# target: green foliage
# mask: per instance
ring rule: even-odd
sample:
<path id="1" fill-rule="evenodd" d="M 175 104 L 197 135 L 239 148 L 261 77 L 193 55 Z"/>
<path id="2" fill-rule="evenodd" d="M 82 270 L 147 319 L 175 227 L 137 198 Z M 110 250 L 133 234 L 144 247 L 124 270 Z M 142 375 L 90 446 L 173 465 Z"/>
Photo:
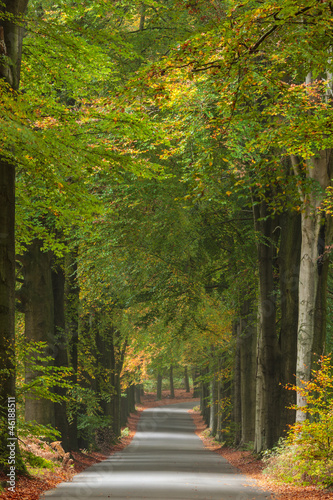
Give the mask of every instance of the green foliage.
<path id="1" fill-rule="evenodd" d="M 66 400 L 66 396 L 58 394 L 53 390 L 56 388 L 63 388 L 68 389 L 72 388 L 72 384 L 70 380 L 72 376 L 72 369 L 68 367 L 59 367 L 53 366 L 54 358 L 46 354 L 48 347 L 47 342 L 38 341 L 20 342 L 17 343 L 17 352 L 19 367 L 19 372 L 22 376 L 18 378 L 17 395 L 19 401 L 27 394 L 37 399 L 47 399 L 54 402 L 60 402 Z M 28 382 L 24 381 L 23 374 L 24 368 L 28 363 L 29 369 L 37 375 Z"/>
<path id="2" fill-rule="evenodd" d="M 330 356 L 322 356 L 319 361 L 320 369 L 312 371 L 312 380 L 306 383 L 301 387 L 291 387 L 290 390 L 297 390 L 307 401 L 306 410 L 308 417 L 303 423 L 296 423 L 290 428 L 287 439 L 283 440 L 277 448 L 273 450 L 271 455 L 268 459 L 268 465 L 266 472 L 279 480 L 304 484 L 316 484 L 322 487 L 332 486 L 333 482 L 332 476 L 333 460 L 333 372 Z"/>
<path id="3" fill-rule="evenodd" d="M 26 436 L 32 436 L 45 439 L 51 442 L 61 438 L 61 435 L 59 431 L 55 429 L 50 425 L 44 425 L 39 423 L 35 421 L 26 421 L 20 413 L 18 413 L 17 422 L 17 427 L 19 435 L 23 437 Z"/>
<path id="4" fill-rule="evenodd" d="M 128 427 L 126 427 L 122 429 L 121 433 L 121 437 L 128 437 L 130 433 L 130 431 Z"/>
<path id="5" fill-rule="evenodd" d="M 33 468 L 54 470 L 55 466 L 54 462 L 51 461 L 43 458 L 43 457 L 38 456 L 29 451 L 22 451 L 22 457 L 27 464 L 31 467 Z"/>
<path id="6" fill-rule="evenodd" d="M 119 436 L 115 436 L 112 430 L 112 422 L 110 417 L 108 416 L 93 414 L 94 415 L 82 414 L 78 414 L 78 436 L 84 439 L 92 448 L 99 449 L 106 445 L 106 446 L 116 442 Z"/>

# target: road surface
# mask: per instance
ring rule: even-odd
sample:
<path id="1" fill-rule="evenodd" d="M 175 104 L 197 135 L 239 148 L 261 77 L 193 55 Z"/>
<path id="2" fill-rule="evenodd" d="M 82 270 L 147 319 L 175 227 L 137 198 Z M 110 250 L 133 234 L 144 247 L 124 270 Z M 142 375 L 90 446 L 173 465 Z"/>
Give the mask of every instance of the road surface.
<path id="1" fill-rule="evenodd" d="M 193 401 L 144 410 L 140 419 L 137 432 L 129 447 L 111 456 L 106 460 L 92 466 L 74 477 L 73 481 L 59 484 L 56 489 L 44 493 L 40 500 L 125 500 L 252 500 L 262 500 L 272 498 L 270 493 L 256 489 L 253 482 L 240 473 L 219 454 L 205 449 L 200 438 L 196 436 L 194 423 L 187 410 L 193 407 Z"/>

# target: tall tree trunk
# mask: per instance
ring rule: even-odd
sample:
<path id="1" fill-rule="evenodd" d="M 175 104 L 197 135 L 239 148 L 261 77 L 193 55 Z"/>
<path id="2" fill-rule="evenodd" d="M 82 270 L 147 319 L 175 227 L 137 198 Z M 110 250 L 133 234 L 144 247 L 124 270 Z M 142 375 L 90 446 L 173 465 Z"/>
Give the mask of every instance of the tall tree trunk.
<path id="1" fill-rule="evenodd" d="M 68 367 L 68 350 L 66 333 L 65 314 L 65 274 L 62 261 L 53 265 L 52 276 L 52 280 L 54 304 L 54 337 L 55 341 L 54 360 L 55 366 L 60 367 Z M 60 403 L 55 403 L 54 409 L 55 411 L 55 427 L 61 432 L 62 445 L 67 452 L 69 449 L 69 432 L 67 416 L 67 406 L 65 400 Z M 56 392 L 57 394 L 65 397 L 67 392 L 66 388 L 57 387 Z"/>
<path id="2" fill-rule="evenodd" d="M 257 342 L 256 321 L 254 315 L 254 300 L 250 298 L 243 302 L 241 309 L 240 330 L 240 353 L 241 403 L 241 443 L 248 443 L 254 441 L 255 427 L 255 412 L 256 390 L 256 348 Z"/>
<path id="3" fill-rule="evenodd" d="M 223 438 L 223 412 L 222 397 L 223 391 L 222 368 L 222 363 L 220 357 L 218 360 L 218 365 L 217 388 L 217 423 L 216 440 L 220 442 L 222 442 Z"/>
<path id="4" fill-rule="evenodd" d="M 15 397 L 15 354 L 14 350 L 15 322 L 15 246 L 14 235 L 15 199 L 14 184 L 15 171 L 14 167 L 0 160 L 0 376 L 0 415 L 1 421 L 0 436 L 0 467 L 7 470 L 9 466 L 7 458 L 9 450 L 7 446 L 8 430 L 7 418 L 8 406 L 7 401 L 9 397 Z"/>
<path id="5" fill-rule="evenodd" d="M 295 411 L 288 408 L 296 403 L 296 396 L 294 392 L 284 388 L 288 384 L 295 384 L 297 349 L 298 309 L 298 291 L 301 238 L 301 216 L 293 212 L 289 211 L 280 215 L 281 237 L 279 251 L 279 275 L 280 297 L 280 329 L 279 342 L 281 354 L 281 373 L 280 377 L 281 389 L 281 394 L 280 401 L 281 407 L 280 430 L 279 434 L 282 435 L 290 425 L 295 422 Z"/>
<path id="6" fill-rule="evenodd" d="M 331 243 L 332 239 L 332 231 L 333 229 L 332 218 L 326 218 L 326 224 L 321 227 L 319 237 L 318 254 L 319 252 L 318 272 L 319 273 L 317 290 L 315 312 L 315 328 L 313 344 L 313 348 L 312 350 L 315 355 L 311 365 L 313 368 L 317 368 L 316 363 L 318 356 L 324 353 L 326 342 L 326 337 L 327 319 L 326 315 L 328 286 L 328 275 L 330 262 L 329 257 L 325 252 L 326 241 Z"/>
<path id="7" fill-rule="evenodd" d="M 161 374 L 159 373 L 157 376 L 157 394 L 156 396 L 157 400 L 161 400 L 162 398 L 162 384 L 163 378 Z"/>
<path id="8" fill-rule="evenodd" d="M 199 370 L 195 367 L 193 368 L 192 369 L 193 390 L 193 397 L 195 398 L 199 398 L 200 396 L 200 384 L 198 381 L 200 374 Z"/>
<path id="9" fill-rule="evenodd" d="M 126 341 L 121 342 L 120 332 L 116 328 L 112 327 L 111 332 L 112 339 L 111 348 L 111 388 L 112 392 L 111 405 L 111 412 L 113 427 L 113 431 L 116 437 L 119 437 L 121 433 L 121 377 L 120 377 L 123 365 L 127 345 Z"/>
<path id="10" fill-rule="evenodd" d="M 65 256 L 65 272 L 66 276 L 65 287 L 65 306 L 66 328 L 66 336 L 68 341 L 70 364 L 73 370 L 73 374 L 72 378 L 73 386 L 77 385 L 78 359 L 79 318 L 79 288 L 77 280 L 77 264 L 76 253 Z M 77 417 L 77 413 L 74 408 L 71 420 L 69 422 L 69 448 L 74 451 L 78 450 L 78 440 Z"/>
<path id="11" fill-rule="evenodd" d="M 210 405 L 210 422 L 209 424 L 211 436 L 215 437 L 217 430 L 217 424 L 218 402 L 218 390 L 217 377 L 215 373 L 214 372 L 213 378 L 211 382 L 210 393 L 211 398 Z"/>
<path id="12" fill-rule="evenodd" d="M 8 397 L 15 397 L 14 343 L 15 337 L 15 166 L 4 157 L 0 155 L 0 365 L 1 369 L 0 386 L 0 416 L 1 420 L 0 437 L 0 467 L 8 471 L 8 449 L 7 403 Z M 14 90 L 18 90 L 20 78 L 23 29 L 22 24 L 17 22 L 17 17 L 24 15 L 29 0 L 4 0 L 0 6 L 0 41 L 4 55 L 1 59 L 0 68 L 0 79 L 6 81 Z M 16 468 L 23 470 L 24 466 L 17 448 L 17 455 Z"/>
<path id="13" fill-rule="evenodd" d="M 141 397 L 142 385 L 140 384 L 136 384 L 135 387 L 135 403 L 137 404 L 141 404 Z"/>
<path id="14" fill-rule="evenodd" d="M 201 383 L 200 406 L 200 410 L 204 420 L 207 426 L 209 426 L 210 418 L 210 388 L 208 378 L 209 371 L 209 367 L 206 367 L 201 369 L 201 376 L 202 378 Z"/>
<path id="15" fill-rule="evenodd" d="M 276 239 L 276 224 L 269 215 L 265 202 L 261 202 L 261 207 L 255 206 L 255 218 L 256 230 L 259 231 L 262 239 L 258 244 L 259 286 L 259 310 L 257 356 L 256 399 L 255 440 L 254 448 L 256 452 L 272 447 L 278 438 L 280 404 L 279 399 L 279 353 L 276 330 L 276 289 L 274 277 L 275 246 L 272 240 Z"/>
<path id="16" fill-rule="evenodd" d="M 310 380 L 312 355 L 315 335 L 315 312 L 318 288 L 319 276 L 322 271 L 321 257 L 326 245 L 330 245 L 330 235 L 325 235 L 325 221 L 320 207 L 323 199 L 323 191 L 331 184 L 332 168 L 331 150 L 324 150 L 305 162 L 307 177 L 318 184 L 310 193 L 299 192 L 303 203 L 302 218 L 302 238 L 300 264 L 299 287 L 299 306 L 298 329 L 297 358 L 296 381 L 298 386 L 302 387 L 303 383 Z M 303 410 L 307 400 L 298 392 L 297 399 L 298 410 L 296 416 L 297 421 L 301 422 L 305 420 L 307 414 Z M 296 174 L 299 174 L 299 168 L 300 160 L 293 156 L 292 163 Z"/>
<path id="17" fill-rule="evenodd" d="M 54 336 L 54 308 L 51 269 L 52 256 L 51 252 L 41 252 L 42 242 L 36 239 L 30 245 L 22 258 L 23 265 L 24 287 L 23 298 L 25 317 L 25 337 L 28 342 L 44 342 L 49 346 L 44 349 L 44 355 L 53 356 L 55 347 Z M 36 399 L 33 394 L 27 393 L 25 400 L 25 420 L 34 420 L 43 425 L 55 425 L 54 403 L 49 400 L 41 398 Z M 25 377 L 27 383 L 33 382 L 39 374 L 32 365 L 36 363 L 36 359 L 32 353 L 30 359 L 26 363 L 26 372 Z"/>
<path id="18" fill-rule="evenodd" d="M 234 322 L 233 329 L 234 337 L 236 337 L 236 346 L 235 361 L 233 383 L 233 419 L 235 427 L 234 444 L 236 446 L 240 445 L 241 439 L 242 408 L 241 391 L 241 328 L 241 320 Z"/>
<path id="19" fill-rule="evenodd" d="M 189 393 L 190 391 L 190 384 L 188 371 L 188 367 L 186 365 L 184 368 L 184 379 L 185 391 Z"/>
<path id="20" fill-rule="evenodd" d="M 171 365 L 170 368 L 169 372 L 170 390 L 170 398 L 173 399 L 175 398 L 174 386 L 173 369 L 173 365 Z"/>

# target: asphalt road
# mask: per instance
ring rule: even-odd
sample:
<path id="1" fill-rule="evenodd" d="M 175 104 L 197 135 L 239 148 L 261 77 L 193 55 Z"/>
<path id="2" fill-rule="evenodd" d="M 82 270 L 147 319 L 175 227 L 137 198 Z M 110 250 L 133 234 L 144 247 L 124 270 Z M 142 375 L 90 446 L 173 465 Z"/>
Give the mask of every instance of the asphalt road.
<path id="1" fill-rule="evenodd" d="M 140 500 L 144 499 L 153 500 L 260 500 L 272 498 L 270 493 L 256 489 L 254 483 L 240 473 L 222 457 L 216 453 L 205 449 L 200 439 L 196 436 L 193 421 L 187 410 L 193 407 L 193 403 L 182 403 L 145 410 L 142 414 L 134 439 L 127 448 L 111 456 L 106 460 L 90 467 L 83 472 L 75 476 L 72 482 L 58 484 L 56 489 L 47 492 L 39 499 L 48 500 L 108 500 Z"/>

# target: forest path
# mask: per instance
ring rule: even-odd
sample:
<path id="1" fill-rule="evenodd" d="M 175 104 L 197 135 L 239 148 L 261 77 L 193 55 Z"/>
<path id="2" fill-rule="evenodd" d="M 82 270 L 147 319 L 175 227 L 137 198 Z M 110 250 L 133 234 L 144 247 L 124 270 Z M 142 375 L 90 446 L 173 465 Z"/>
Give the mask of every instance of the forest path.
<path id="1" fill-rule="evenodd" d="M 205 449 L 200 439 L 196 436 L 194 423 L 187 411 L 198 403 L 186 402 L 146 410 L 142 413 L 134 439 L 127 448 L 111 456 L 106 460 L 90 467 L 83 472 L 75 476 L 72 482 L 62 483 L 55 489 L 45 493 L 39 498 L 43 500 L 72 500 L 79 499 L 100 500 L 109 499 L 118 500 L 122 499 L 137 500 L 141 499 L 158 500 L 262 500 L 272 498 L 270 493 L 255 488 L 254 482 L 238 472 L 227 460 L 215 453 Z"/>

